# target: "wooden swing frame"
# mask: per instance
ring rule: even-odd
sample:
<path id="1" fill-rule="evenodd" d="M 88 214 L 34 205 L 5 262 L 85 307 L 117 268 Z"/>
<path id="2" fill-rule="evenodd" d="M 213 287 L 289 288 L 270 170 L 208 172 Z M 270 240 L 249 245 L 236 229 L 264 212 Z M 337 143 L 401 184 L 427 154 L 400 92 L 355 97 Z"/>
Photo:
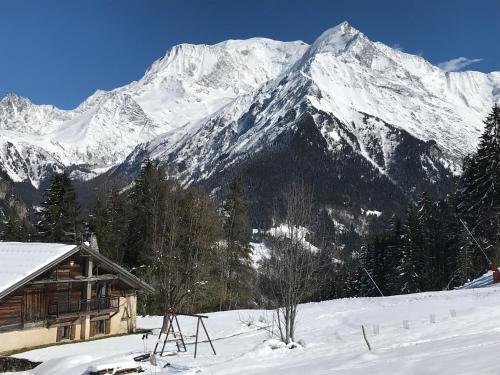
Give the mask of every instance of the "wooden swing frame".
<path id="1" fill-rule="evenodd" d="M 197 325 L 196 329 L 194 357 L 195 359 L 197 356 L 197 351 L 199 339 L 200 325 L 201 324 L 212 350 L 215 356 L 216 352 L 203 320 L 208 318 L 208 316 L 196 314 L 192 314 L 172 312 L 167 312 L 164 316 L 164 322 L 154 349 L 153 354 L 156 354 L 163 334 L 165 335 L 162 348 L 159 356 L 163 356 L 165 348 L 167 342 L 175 342 L 177 347 L 177 352 L 187 352 L 186 343 L 183 336 L 178 319 L 178 316 L 183 316 L 195 318 L 197 319 Z M 173 335 L 173 340 L 169 340 L 169 335 Z M 165 325 L 167 325 L 166 332 L 165 329 Z M 177 332 L 175 328 L 175 327 L 177 327 Z"/>

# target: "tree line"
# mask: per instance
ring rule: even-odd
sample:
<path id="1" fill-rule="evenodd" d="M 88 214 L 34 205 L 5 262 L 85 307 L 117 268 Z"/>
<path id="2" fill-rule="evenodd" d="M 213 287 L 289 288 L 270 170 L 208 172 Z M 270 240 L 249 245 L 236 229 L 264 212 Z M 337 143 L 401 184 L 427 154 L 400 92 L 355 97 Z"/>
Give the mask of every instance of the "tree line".
<path id="1" fill-rule="evenodd" d="M 455 191 L 440 199 L 434 199 L 428 194 L 423 192 L 416 203 L 410 203 L 403 217 L 393 216 L 383 231 L 366 235 L 359 253 L 352 258 L 350 267 L 355 274 L 351 279 L 350 291 L 351 295 L 370 296 L 380 295 L 379 287 L 382 293 L 388 295 L 447 289 L 453 288 L 481 275 L 491 266 L 499 265 L 500 257 L 500 107 L 495 104 L 485 121 L 485 129 L 480 139 L 477 151 L 464 159 L 462 173 L 457 183 Z"/>

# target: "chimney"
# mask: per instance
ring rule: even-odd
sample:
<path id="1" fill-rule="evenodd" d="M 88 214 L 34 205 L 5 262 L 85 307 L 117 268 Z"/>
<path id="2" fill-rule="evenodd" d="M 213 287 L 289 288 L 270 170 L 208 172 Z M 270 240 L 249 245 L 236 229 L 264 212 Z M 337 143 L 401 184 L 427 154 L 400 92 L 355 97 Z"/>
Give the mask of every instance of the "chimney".
<path id="1" fill-rule="evenodd" d="M 93 232 L 90 236 L 89 245 L 90 248 L 95 251 L 99 251 L 98 243 L 96 235 Z"/>

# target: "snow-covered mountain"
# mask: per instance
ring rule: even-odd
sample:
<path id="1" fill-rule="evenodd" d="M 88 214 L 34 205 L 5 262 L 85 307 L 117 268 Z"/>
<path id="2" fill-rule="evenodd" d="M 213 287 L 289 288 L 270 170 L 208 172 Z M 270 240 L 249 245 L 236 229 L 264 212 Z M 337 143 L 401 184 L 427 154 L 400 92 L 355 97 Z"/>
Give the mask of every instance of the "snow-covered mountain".
<path id="1" fill-rule="evenodd" d="M 422 141 L 434 141 L 443 152 L 441 162 L 449 169 L 456 170 L 463 156 L 475 149 L 485 115 L 496 100 L 500 99 L 500 71 L 488 74 L 476 72 L 444 72 L 421 57 L 408 54 L 379 43 L 368 40 L 366 36 L 345 22 L 323 33 L 304 53 L 301 58 L 274 80 L 267 82 L 257 90 L 239 97 L 196 126 L 176 132 L 176 138 L 168 134 L 159 137 L 135 150 L 141 158 L 146 154 L 155 159 L 173 161 L 186 167 L 185 175 L 187 179 L 208 178 L 215 170 L 212 161 L 222 155 L 224 160 L 220 160 L 226 167 L 239 157 L 257 151 L 290 127 L 296 126 L 302 114 L 322 111 L 336 123 L 321 123 L 316 114 L 314 120 L 332 151 L 345 140 L 384 174 L 398 144 L 393 138 L 399 129 Z"/>
<path id="2" fill-rule="evenodd" d="M 66 111 L 50 106 L 39 106 L 10 93 L 0 103 L 0 163 L 14 181 L 30 181 L 35 187 L 53 170 L 71 166 L 78 177 L 89 178 L 117 165 L 113 173 L 136 170 L 145 156 L 170 164 L 186 183 L 216 178 L 266 151 L 286 148 L 296 134 L 314 138 L 325 157 L 338 168 L 339 159 L 347 169 L 350 160 L 357 160 L 365 171 L 405 189 L 416 188 L 414 181 L 409 183 L 404 171 L 410 160 L 415 170 L 405 172 L 436 182 L 446 173 L 458 171 L 461 158 L 474 149 L 483 126 L 482 121 L 494 102 L 500 100 L 500 71 L 487 74 L 476 72 L 445 72 L 423 59 L 371 40 L 345 22 L 325 32 L 310 46 L 302 42 L 281 42 L 260 38 L 238 41 L 231 40 L 214 45 L 181 45 L 173 47 L 165 56 L 154 63 L 140 80 L 109 92 L 98 91 L 74 110 Z"/>
<path id="3" fill-rule="evenodd" d="M 69 167 L 82 166 L 80 174 L 77 168 L 74 173 L 86 179 L 102 172 L 120 162 L 139 144 L 165 133 L 174 133 L 179 130 L 189 128 L 208 116 L 216 112 L 238 97 L 259 88 L 262 84 L 274 78 L 301 57 L 307 46 L 302 42 L 279 42 L 261 38 L 242 41 L 227 41 L 213 46 L 184 44 L 173 47 L 165 56 L 154 63 L 140 80 L 109 92 L 98 91 L 73 110 L 65 111 L 49 105 L 36 105 L 14 94 L 8 94 L 0 102 L 0 163 L 14 181 L 30 181 L 36 188 L 51 171 Z"/>

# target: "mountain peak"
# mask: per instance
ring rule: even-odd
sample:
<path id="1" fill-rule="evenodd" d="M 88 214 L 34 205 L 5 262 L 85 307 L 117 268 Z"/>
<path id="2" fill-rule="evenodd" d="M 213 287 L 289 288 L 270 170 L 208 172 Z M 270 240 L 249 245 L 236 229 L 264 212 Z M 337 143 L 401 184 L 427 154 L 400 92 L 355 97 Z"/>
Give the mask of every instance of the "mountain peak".
<path id="1" fill-rule="evenodd" d="M 337 28 L 343 31 L 344 32 L 352 32 L 359 33 L 359 31 L 350 24 L 349 23 L 348 21 L 343 21 L 338 25 L 330 29 L 337 29 Z"/>
<path id="2" fill-rule="evenodd" d="M 13 108 L 20 109 L 24 108 L 32 104 L 30 100 L 27 98 L 20 96 L 12 92 L 8 92 L 0 101 L 0 105 L 2 105 Z"/>
<path id="3" fill-rule="evenodd" d="M 315 53 L 323 53 L 330 52 L 336 54 L 338 54 L 348 50 L 351 45 L 357 40 L 361 38 L 366 39 L 366 37 L 358 30 L 352 27 L 346 20 L 338 25 L 323 32 L 311 46 L 311 51 Z"/>

